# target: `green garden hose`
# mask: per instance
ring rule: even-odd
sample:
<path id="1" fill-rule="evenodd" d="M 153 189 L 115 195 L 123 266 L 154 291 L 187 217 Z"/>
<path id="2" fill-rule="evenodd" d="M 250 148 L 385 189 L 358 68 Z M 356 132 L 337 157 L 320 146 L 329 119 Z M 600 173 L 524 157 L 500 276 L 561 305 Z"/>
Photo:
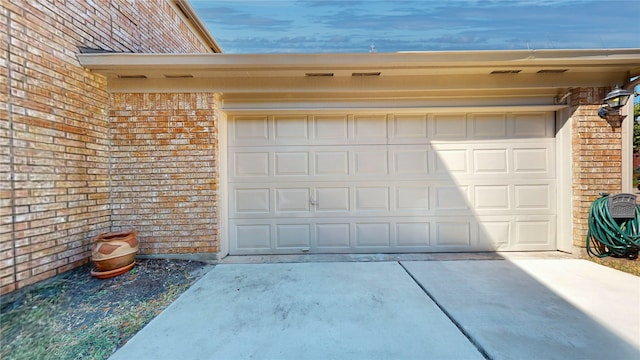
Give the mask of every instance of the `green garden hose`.
<path id="1" fill-rule="evenodd" d="M 586 243 L 588 254 L 600 257 L 612 256 L 633 259 L 637 258 L 640 247 L 640 206 L 635 205 L 635 217 L 628 219 L 614 219 L 609 210 L 607 195 L 603 195 L 592 203 L 589 214 L 589 229 L 587 234 Z"/>

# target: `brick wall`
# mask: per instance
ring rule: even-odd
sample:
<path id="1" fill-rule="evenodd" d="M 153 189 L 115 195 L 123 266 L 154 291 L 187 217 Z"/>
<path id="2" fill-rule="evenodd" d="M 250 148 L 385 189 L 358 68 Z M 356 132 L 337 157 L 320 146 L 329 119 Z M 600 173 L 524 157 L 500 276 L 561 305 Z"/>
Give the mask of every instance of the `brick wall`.
<path id="1" fill-rule="evenodd" d="M 611 89 L 607 88 L 581 88 L 572 90 L 571 102 L 572 106 L 572 116 L 570 120 L 572 125 L 572 154 L 573 162 L 572 167 L 573 189 L 573 245 L 580 248 L 585 248 L 585 239 L 588 228 L 588 214 L 592 202 L 599 197 L 599 192 L 618 193 L 622 191 L 621 157 L 622 153 L 621 127 L 613 127 L 605 120 L 600 118 L 597 114 L 601 101 Z"/>
<path id="2" fill-rule="evenodd" d="M 91 239 L 98 234 L 111 229 L 110 206 L 108 96 L 105 78 L 81 68 L 75 56 L 81 47 L 130 52 L 204 52 L 208 50 L 197 39 L 166 0 L 133 1 L 129 0 L 41 0 L 37 1 L 3 0 L 0 6 L 0 102 L 0 170 L 0 294 L 4 294 L 85 263 L 89 260 Z"/>
<path id="3" fill-rule="evenodd" d="M 10 147 L 11 143 L 10 134 L 9 111 L 9 94 L 8 45 L 9 41 L 8 28 L 8 12 L 5 8 L 0 8 L 0 44 L 2 53 L 0 55 L 0 291 L 6 292 L 14 289 L 14 283 L 13 234 L 12 199 L 13 195 L 10 169 L 11 171 L 11 154 Z"/>
<path id="4" fill-rule="evenodd" d="M 138 93 L 134 94 L 112 94 L 110 107 L 112 146 L 111 152 L 112 160 L 112 195 L 111 199 L 113 228 L 119 230 L 137 228 L 141 254 L 170 254 L 199 253 L 205 257 L 212 258 L 218 250 L 217 175 L 217 134 L 216 101 L 213 94 L 199 93 L 168 93 L 149 94 Z"/>

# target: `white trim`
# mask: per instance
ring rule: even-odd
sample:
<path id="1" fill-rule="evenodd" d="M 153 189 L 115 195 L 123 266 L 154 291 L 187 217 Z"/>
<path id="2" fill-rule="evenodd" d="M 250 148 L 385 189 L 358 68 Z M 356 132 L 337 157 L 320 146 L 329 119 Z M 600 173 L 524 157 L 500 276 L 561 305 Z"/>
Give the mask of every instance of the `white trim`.
<path id="1" fill-rule="evenodd" d="M 640 49 L 603 49 L 599 50 L 534 50 L 470 51 L 438 51 L 415 53 L 383 53 L 369 54 L 365 53 L 339 54 L 329 53 L 307 54 L 137 54 L 125 53 L 79 54 L 78 59 L 82 65 L 93 70 L 160 67 L 165 69 L 174 68 L 232 70 L 236 69 L 270 71 L 278 69 L 302 69 L 313 72 L 335 69 L 357 70 L 361 72 L 368 70 L 410 70 L 430 68 L 439 73 L 455 68 L 465 73 L 471 68 L 482 69 L 481 73 L 487 73 L 493 70 L 505 69 L 514 70 L 528 68 L 578 68 L 587 66 L 632 71 L 631 76 L 637 75 L 640 70 Z"/>
<path id="2" fill-rule="evenodd" d="M 621 155 L 621 176 L 622 180 L 621 189 L 623 193 L 630 193 L 634 194 L 637 190 L 633 188 L 633 127 L 634 119 L 633 112 L 634 96 L 632 95 L 627 104 L 621 111 L 622 114 L 627 114 L 626 119 L 622 122 L 621 133 L 622 150 Z"/>
<path id="3" fill-rule="evenodd" d="M 218 107 L 217 113 L 218 125 L 218 171 L 219 175 L 218 184 L 218 201 L 219 205 L 218 212 L 219 222 L 218 226 L 219 244 L 219 258 L 223 258 L 229 254 L 228 214 L 228 183 L 227 176 L 228 172 L 227 149 L 227 114 L 220 110 L 222 102 L 216 95 L 216 100 Z"/>
<path id="4" fill-rule="evenodd" d="M 467 112 L 480 113 L 509 112 L 536 111 L 557 111 L 567 107 L 567 105 L 524 105 L 522 106 L 466 106 L 444 107 L 414 107 L 408 108 L 404 107 L 382 108 L 371 107 L 361 108 L 348 107 L 340 108 L 315 108 L 311 107 L 305 108 L 268 108 L 270 107 L 245 109 L 246 108 L 224 108 L 223 111 L 229 115 L 249 115 L 262 114 L 265 112 L 274 112 L 292 114 L 307 114 L 311 112 L 315 114 L 342 114 L 346 112 L 351 114 L 364 113 L 370 114 L 375 113 L 414 114 L 415 113 L 469 113 Z"/>
<path id="5" fill-rule="evenodd" d="M 570 253 L 574 253 L 573 238 L 573 211 L 572 200 L 573 196 L 572 185 L 572 129 L 569 109 L 565 108 L 556 112 L 556 159 L 557 203 L 556 218 L 557 223 L 556 234 L 556 242 L 558 250 Z"/>

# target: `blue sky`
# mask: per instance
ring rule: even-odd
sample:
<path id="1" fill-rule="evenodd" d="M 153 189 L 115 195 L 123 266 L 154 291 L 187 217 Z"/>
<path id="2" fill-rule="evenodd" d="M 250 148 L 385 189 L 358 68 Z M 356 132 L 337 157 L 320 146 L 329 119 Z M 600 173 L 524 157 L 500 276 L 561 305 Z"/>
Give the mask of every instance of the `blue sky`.
<path id="1" fill-rule="evenodd" d="M 357 53 L 370 52 L 373 46 L 376 52 L 471 50 L 574 49 L 640 48 L 640 0 L 495 0 L 491 1 L 451 0 L 189 0 L 192 6 L 226 53 Z"/>

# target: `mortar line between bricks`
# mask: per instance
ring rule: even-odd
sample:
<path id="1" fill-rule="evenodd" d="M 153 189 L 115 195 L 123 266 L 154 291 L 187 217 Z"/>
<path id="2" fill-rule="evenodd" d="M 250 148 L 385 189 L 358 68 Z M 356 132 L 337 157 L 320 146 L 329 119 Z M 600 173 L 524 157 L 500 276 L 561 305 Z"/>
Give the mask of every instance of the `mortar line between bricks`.
<path id="1" fill-rule="evenodd" d="M 488 354 L 481 344 L 476 341 L 464 328 L 439 302 L 411 273 L 402 263 L 403 262 L 398 261 L 398 263 L 411 278 L 420 288 L 435 304 L 440 310 L 457 328 L 467 339 L 479 352 L 486 360 L 493 360 Z"/>

